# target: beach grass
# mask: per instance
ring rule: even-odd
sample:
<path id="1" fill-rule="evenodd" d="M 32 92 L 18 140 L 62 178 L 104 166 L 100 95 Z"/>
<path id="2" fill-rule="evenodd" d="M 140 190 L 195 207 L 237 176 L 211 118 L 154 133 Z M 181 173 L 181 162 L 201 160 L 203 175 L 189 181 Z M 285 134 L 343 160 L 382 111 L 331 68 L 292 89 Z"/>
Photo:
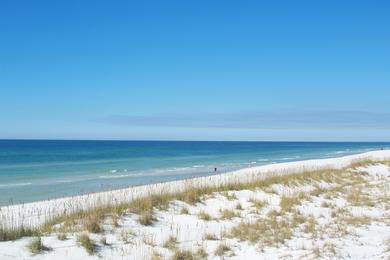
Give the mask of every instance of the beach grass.
<path id="1" fill-rule="evenodd" d="M 192 251 L 184 250 L 178 250 L 180 251 L 175 251 L 172 257 L 171 256 L 171 260 L 194 260 L 196 259 L 194 253 L 190 252 Z"/>
<path id="2" fill-rule="evenodd" d="M 26 227 L 12 228 L 11 228 L 4 227 L 0 228 L 0 241 L 10 241 L 15 240 L 19 238 L 24 237 L 38 236 L 42 234 L 42 232 L 40 228 L 24 228 Z"/>
<path id="3" fill-rule="evenodd" d="M 375 164 L 375 161 L 365 159 L 361 161 L 354 161 L 350 166 L 337 169 L 330 167 L 324 167 L 317 169 L 301 170 L 297 172 L 280 172 L 270 173 L 269 177 L 249 180 L 241 182 L 237 181 L 229 183 L 215 184 L 211 186 L 196 186 L 193 182 L 189 181 L 184 191 L 178 192 L 163 192 L 159 194 L 152 194 L 141 198 L 137 198 L 127 202 L 123 202 L 112 205 L 94 205 L 92 209 L 82 210 L 56 217 L 54 217 L 43 225 L 35 229 L 22 227 L 10 229 L 4 226 L 0 226 L 0 241 L 14 240 L 19 238 L 40 235 L 43 233 L 49 233 L 55 230 L 54 226 L 59 223 L 66 231 L 66 228 L 72 229 L 80 221 L 84 224 L 82 228 L 87 231 L 97 233 L 101 231 L 100 223 L 106 216 L 121 216 L 130 212 L 139 215 L 139 222 L 144 225 L 152 225 L 155 220 L 153 213 L 154 208 L 164 209 L 173 201 L 182 201 L 190 205 L 193 205 L 202 201 L 205 196 L 215 193 L 222 193 L 231 199 L 235 198 L 231 191 L 248 190 L 264 189 L 275 184 L 290 186 L 308 183 L 314 183 L 322 181 L 338 183 L 342 185 L 355 181 L 359 181 L 361 177 L 356 176 L 351 179 L 346 181 L 345 175 L 349 178 L 351 174 L 350 169 L 355 169 L 370 164 Z M 286 196 L 281 198 L 280 207 L 285 211 L 289 211 L 305 197 L 302 193 L 290 197 Z M 200 212 L 198 215 L 199 218 L 207 221 L 212 219 L 209 214 Z M 260 208 L 264 205 L 263 202 L 253 200 L 252 202 L 256 208 Z M 351 196 L 351 200 L 357 200 L 357 199 Z"/>
<path id="4" fill-rule="evenodd" d="M 177 240 L 177 238 L 173 236 L 170 236 L 167 240 L 167 242 L 166 240 L 163 246 L 165 246 L 163 247 L 171 250 L 172 250 L 176 248 Z"/>
<path id="5" fill-rule="evenodd" d="M 200 260 L 207 259 L 208 254 L 207 253 L 203 248 L 199 248 L 196 252 L 195 255 L 197 260 L 198 259 Z"/>
<path id="6" fill-rule="evenodd" d="M 148 226 L 152 225 L 153 223 L 156 219 L 153 215 L 153 211 L 151 210 L 146 211 L 142 212 L 140 216 L 139 217 L 138 221 L 141 225 Z"/>
<path id="7" fill-rule="evenodd" d="M 217 236 L 211 233 L 208 233 L 204 235 L 204 240 L 218 240 Z"/>
<path id="8" fill-rule="evenodd" d="M 180 214 L 184 215 L 188 215 L 189 213 L 189 211 L 187 207 L 183 207 L 182 209 L 181 207 Z"/>
<path id="9" fill-rule="evenodd" d="M 207 212 L 201 211 L 200 213 L 199 211 L 198 218 L 202 220 L 207 221 L 211 220 L 212 218 Z"/>
<path id="10" fill-rule="evenodd" d="M 31 253 L 36 254 L 37 254 L 42 251 L 43 247 L 43 246 L 42 242 L 41 237 L 34 237 L 27 245 L 27 247 Z"/>
<path id="11" fill-rule="evenodd" d="M 219 244 L 215 250 L 215 252 L 214 252 L 216 256 L 223 256 L 226 252 L 230 251 L 230 247 L 225 244 L 226 243 L 223 243 Z"/>
<path id="12" fill-rule="evenodd" d="M 57 235 L 57 239 L 61 241 L 63 241 L 67 239 L 67 237 L 65 233 L 58 233 Z"/>
<path id="13" fill-rule="evenodd" d="M 231 219 L 235 217 L 240 217 L 238 216 L 240 215 L 233 210 L 225 209 L 220 212 L 220 219 L 222 220 Z"/>
<path id="14" fill-rule="evenodd" d="M 88 254 L 92 255 L 94 252 L 94 244 L 88 235 L 89 234 L 84 233 L 80 235 L 79 235 L 77 239 L 78 244 L 86 250 Z"/>

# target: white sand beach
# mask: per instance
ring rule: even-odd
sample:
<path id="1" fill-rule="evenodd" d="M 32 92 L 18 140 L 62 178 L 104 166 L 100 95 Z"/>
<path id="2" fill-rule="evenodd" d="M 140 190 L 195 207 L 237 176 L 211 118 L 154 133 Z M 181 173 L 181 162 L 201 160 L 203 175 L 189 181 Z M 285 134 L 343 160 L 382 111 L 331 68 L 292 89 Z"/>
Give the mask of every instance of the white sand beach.
<path id="1" fill-rule="evenodd" d="M 39 252 L 32 252 L 26 247 L 33 238 L 25 237 L 12 241 L 0 241 L 0 259 L 222 259 L 277 259 L 320 258 L 381 259 L 389 257 L 390 219 L 390 204 L 387 193 L 390 186 L 390 150 L 383 150 L 336 158 L 290 162 L 249 168 L 223 174 L 178 181 L 141 186 L 45 201 L 1 207 L 0 212 L 1 227 L 4 229 L 29 228 L 39 227 L 54 218 L 84 210 L 91 210 L 98 207 L 110 207 L 152 195 L 182 192 L 190 188 L 217 187 L 242 183 L 252 183 L 278 176 L 286 176 L 286 180 L 282 178 L 252 189 L 239 189 L 212 192 L 201 197 L 200 201 L 192 204 L 179 200 L 170 201 L 167 207 L 153 207 L 153 223 L 141 224 L 140 215 L 130 211 L 115 216 L 107 214 L 99 222 L 99 232 L 86 232 L 80 223 L 74 221 L 74 229 L 61 229 L 62 223 L 58 223 L 50 233 L 40 235 L 43 247 Z M 92 251 L 88 252 L 80 243 L 80 234 L 86 234 L 93 245 Z M 311 172 L 318 172 L 318 176 L 306 180 L 299 177 Z M 187 258 L 176 258 L 181 254 L 187 254 Z M 64 235 L 60 240 L 59 234 Z"/>

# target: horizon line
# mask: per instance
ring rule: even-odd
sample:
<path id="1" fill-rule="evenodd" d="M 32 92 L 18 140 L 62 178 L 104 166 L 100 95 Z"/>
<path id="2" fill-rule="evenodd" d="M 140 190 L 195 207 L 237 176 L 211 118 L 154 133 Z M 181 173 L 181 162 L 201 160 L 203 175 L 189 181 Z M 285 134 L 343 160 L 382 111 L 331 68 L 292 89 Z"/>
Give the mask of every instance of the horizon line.
<path id="1" fill-rule="evenodd" d="M 96 141 L 100 141 L 105 142 L 103 141 L 122 142 L 277 142 L 281 143 L 285 142 L 296 143 L 351 143 L 390 143 L 390 140 L 384 141 L 385 140 L 377 141 L 372 141 L 346 140 L 342 141 L 338 140 L 311 140 L 307 141 L 299 140 L 185 140 L 171 139 L 167 140 L 155 139 L 113 139 L 64 139 L 58 138 L 60 139 L 40 138 L 0 138 L 0 141 Z"/>

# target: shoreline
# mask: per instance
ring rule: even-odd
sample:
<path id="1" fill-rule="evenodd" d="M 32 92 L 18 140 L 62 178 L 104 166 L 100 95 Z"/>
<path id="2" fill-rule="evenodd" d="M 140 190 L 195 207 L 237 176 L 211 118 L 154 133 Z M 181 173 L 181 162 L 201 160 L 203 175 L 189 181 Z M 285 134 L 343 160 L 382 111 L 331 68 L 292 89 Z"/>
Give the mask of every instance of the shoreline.
<path id="1" fill-rule="evenodd" d="M 17 228 L 21 227 L 32 228 L 37 227 L 54 218 L 66 214 L 70 214 L 82 210 L 88 210 L 98 207 L 115 205 L 151 195 L 156 195 L 164 193 L 171 193 L 184 191 L 187 187 L 213 187 L 233 183 L 247 182 L 252 180 L 263 179 L 275 175 L 284 175 L 290 173 L 298 173 L 310 170 L 325 168 L 331 168 L 338 169 L 346 167 L 355 161 L 367 159 L 382 161 L 390 158 L 390 150 L 379 150 L 340 157 L 321 159 L 315 159 L 289 162 L 250 167 L 238 170 L 220 174 L 201 177 L 197 177 L 181 180 L 136 186 L 120 189 L 116 189 L 108 191 L 97 192 L 55 199 L 5 206 L 0 206 L 0 219 L 3 228 Z"/>
<path id="2" fill-rule="evenodd" d="M 210 175 L 214 175 L 214 168 L 217 167 L 220 174 L 254 166 L 260 166 L 272 163 L 280 163 L 300 160 L 321 159 L 350 155 L 382 149 L 390 149 L 390 142 L 251 142 L 220 142 L 216 143 L 202 142 L 168 142 L 164 143 L 154 142 L 125 142 L 111 143 L 72 141 L 67 142 L 57 141 L 50 143 L 43 141 L 37 142 L 18 140 L 9 143 L 5 143 L 0 141 L 0 154 L 6 155 L 0 164 L 0 194 L 0 207 L 61 198 L 155 183 L 166 182 Z"/>

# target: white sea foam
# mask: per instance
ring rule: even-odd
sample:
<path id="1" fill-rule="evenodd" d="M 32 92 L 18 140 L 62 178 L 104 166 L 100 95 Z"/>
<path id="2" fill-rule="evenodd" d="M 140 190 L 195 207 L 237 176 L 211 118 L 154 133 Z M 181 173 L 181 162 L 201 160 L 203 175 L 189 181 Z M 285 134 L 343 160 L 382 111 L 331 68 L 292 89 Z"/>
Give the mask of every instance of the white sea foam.
<path id="1" fill-rule="evenodd" d="M 70 183 L 74 181 L 71 180 L 58 180 L 54 182 L 58 183 Z"/>
<path id="2" fill-rule="evenodd" d="M 110 175 L 102 175 L 97 178 L 106 179 L 111 179 L 122 178 L 131 177 L 146 176 L 146 174 L 136 173 L 132 174 L 126 174 Z"/>
<path id="3" fill-rule="evenodd" d="M 141 177 L 160 176 L 164 176 L 185 175 L 189 175 L 203 172 L 205 173 L 208 171 L 204 170 L 201 170 L 204 168 L 196 167 L 198 168 L 188 167 L 182 167 L 180 168 L 158 169 L 148 171 L 140 172 L 128 173 L 124 174 L 121 172 L 117 172 L 117 174 L 107 175 L 101 175 L 97 177 L 100 179 L 109 179 L 124 178 Z M 211 169 L 208 172 L 212 173 L 211 167 L 207 167 Z"/>
<path id="4" fill-rule="evenodd" d="M 253 161 L 245 164 L 252 165 L 258 163 L 255 161 Z"/>
<path id="5" fill-rule="evenodd" d="M 194 165 L 191 167 L 196 168 L 201 168 L 206 166 L 204 165 Z"/>
<path id="6" fill-rule="evenodd" d="M 285 157 L 280 159 L 281 160 L 292 160 L 297 158 L 291 157 Z"/>
<path id="7" fill-rule="evenodd" d="M 24 186 L 28 186 L 33 184 L 31 182 L 27 182 L 25 183 L 12 183 L 4 184 L 0 184 L 0 188 L 8 188 L 13 187 Z"/>

